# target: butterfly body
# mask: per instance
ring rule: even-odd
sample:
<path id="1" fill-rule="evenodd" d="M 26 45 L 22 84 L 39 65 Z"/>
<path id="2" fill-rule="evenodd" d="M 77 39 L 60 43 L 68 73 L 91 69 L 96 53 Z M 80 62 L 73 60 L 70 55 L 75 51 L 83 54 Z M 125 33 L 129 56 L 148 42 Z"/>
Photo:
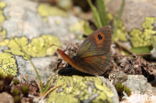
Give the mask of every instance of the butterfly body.
<path id="1" fill-rule="evenodd" d="M 71 58 L 67 55 L 61 50 L 59 49 L 57 50 L 58 52 L 64 60 L 68 63 L 74 68 L 82 72 L 94 75 L 99 75 L 103 74 L 107 71 L 106 68 L 108 66 L 110 59 L 110 54 L 111 36 L 111 31 L 110 27 L 104 27 L 97 30 L 87 37 L 86 39 L 81 45 L 78 51 L 76 56 L 73 58 Z"/>

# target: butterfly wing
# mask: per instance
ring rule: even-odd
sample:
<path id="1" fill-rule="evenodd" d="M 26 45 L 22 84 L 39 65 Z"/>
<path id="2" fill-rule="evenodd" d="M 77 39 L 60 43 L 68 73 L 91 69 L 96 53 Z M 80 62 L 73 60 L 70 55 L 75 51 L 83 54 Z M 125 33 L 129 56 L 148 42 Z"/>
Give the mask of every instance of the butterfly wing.
<path id="1" fill-rule="evenodd" d="M 102 56 L 94 56 L 90 57 L 82 58 L 77 57 L 77 56 L 72 59 L 61 50 L 59 49 L 57 50 L 58 52 L 66 62 L 68 62 L 71 66 L 80 71 L 83 72 L 95 75 L 99 75 L 103 74 L 106 70 L 107 69 L 104 69 L 107 65 L 109 63 L 109 59 L 108 58 L 110 57 Z"/>
<path id="2" fill-rule="evenodd" d="M 93 33 L 89 36 L 88 37 L 82 44 L 79 49 L 77 55 L 72 59 L 62 51 L 58 49 L 58 53 L 62 56 L 65 61 L 66 61 L 72 66 L 76 69 L 82 72 L 83 72 L 95 75 L 100 75 L 106 72 L 106 66 L 108 65 L 110 58 L 110 54 L 111 36 L 111 31 L 110 27 L 104 27 L 100 29 L 99 29 Z"/>
<path id="3" fill-rule="evenodd" d="M 75 57 L 74 60 L 77 65 L 79 65 L 76 67 L 80 67 L 78 68 L 75 68 L 81 71 L 82 72 L 83 72 L 95 75 L 99 75 L 104 74 L 107 70 L 107 68 L 106 68 L 108 65 L 110 61 L 110 56 L 109 54 L 105 56 L 101 55 L 103 56 L 92 56 L 83 58 Z M 80 68 L 81 68 L 82 69 L 78 69 Z"/>
<path id="4" fill-rule="evenodd" d="M 110 52 L 111 38 L 111 28 L 109 27 L 104 27 L 100 29 L 99 29 L 93 33 L 89 36 L 87 38 L 81 45 L 78 51 L 77 56 L 81 57 L 82 58 L 90 56 L 100 55 L 104 55 Z"/>
<path id="5" fill-rule="evenodd" d="M 111 28 L 109 27 L 104 27 L 100 29 L 99 29 L 93 33 L 89 36 L 87 38 L 82 44 L 79 49 L 77 54 L 74 58 L 75 63 L 77 64 L 79 68 L 75 68 L 83 72 L 91 74 L 98 75 L 102 74 L 107 71 L 106 67 L 109 63 L 110 59 L 110 53 L 111 37 Z"/>

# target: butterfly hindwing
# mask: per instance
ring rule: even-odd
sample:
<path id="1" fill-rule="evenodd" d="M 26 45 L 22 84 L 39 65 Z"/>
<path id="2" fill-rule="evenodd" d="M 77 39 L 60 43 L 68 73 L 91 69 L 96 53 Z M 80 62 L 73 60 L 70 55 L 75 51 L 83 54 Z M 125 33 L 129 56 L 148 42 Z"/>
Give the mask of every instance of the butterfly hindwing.
<path id="1" fill-rule="evenodd" d="M 106 72 L 108 70 L 106 68 L 109 63 L 110 59 L 110 55 L 105 55 L 107 56 L 101 55 L 103 56 L 92 56 L 84 58 L 75 57 L 75 60 L 80 68 L 84 68 L 82 69 L 83 71 L 81 72 L 83 72 L 96 75 L 100 75 Z"/>

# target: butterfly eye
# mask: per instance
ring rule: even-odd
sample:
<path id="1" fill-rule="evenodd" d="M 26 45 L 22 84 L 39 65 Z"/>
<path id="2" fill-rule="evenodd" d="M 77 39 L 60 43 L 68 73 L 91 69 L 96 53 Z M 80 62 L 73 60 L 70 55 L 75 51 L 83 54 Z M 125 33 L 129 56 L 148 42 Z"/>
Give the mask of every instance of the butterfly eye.
<path id="1" fill-rule="evenodd" d="M 96 36 L 94 37 L 96 45 L 99 47 L 103 46 L 105 39 L 105 37 L 103 33 L 101 32 L 97 32 L 99 33 L 95 33 L 97 34 L 93 36 Z"/>
<path id="2" fill-rule="evenodd" d="M 104 38 L 100 35 L 102 34 L 98 34 L 98 39 L 101 40 Z"/>

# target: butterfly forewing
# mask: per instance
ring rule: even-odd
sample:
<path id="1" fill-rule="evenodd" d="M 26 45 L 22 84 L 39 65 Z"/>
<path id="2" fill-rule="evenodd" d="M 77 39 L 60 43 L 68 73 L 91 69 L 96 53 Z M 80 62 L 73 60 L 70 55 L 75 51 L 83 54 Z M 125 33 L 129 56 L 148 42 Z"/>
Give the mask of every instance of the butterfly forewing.
<path id="1" fill-rule="evenodd" d="M 81 45 L 78 51 L 78 52 L 77 56 L 82 57 L 80 58 L 91 56 L 100 55 L 104 55 L 108 53 L 109 53 L 110 49 L 111 39 L 111 29 L 108 27 L 104 27 L 96 31 L 89 36 L 87 38 Z"/>

